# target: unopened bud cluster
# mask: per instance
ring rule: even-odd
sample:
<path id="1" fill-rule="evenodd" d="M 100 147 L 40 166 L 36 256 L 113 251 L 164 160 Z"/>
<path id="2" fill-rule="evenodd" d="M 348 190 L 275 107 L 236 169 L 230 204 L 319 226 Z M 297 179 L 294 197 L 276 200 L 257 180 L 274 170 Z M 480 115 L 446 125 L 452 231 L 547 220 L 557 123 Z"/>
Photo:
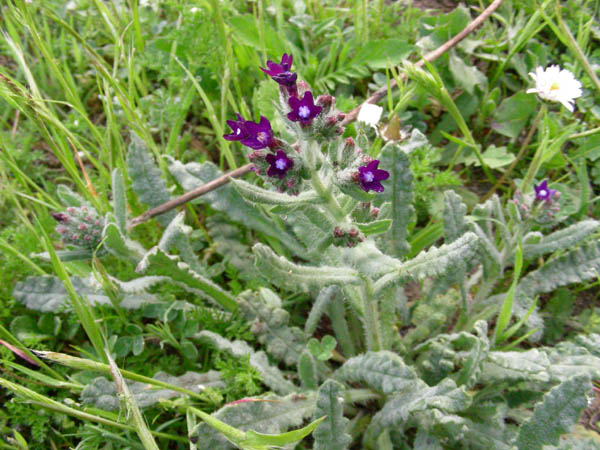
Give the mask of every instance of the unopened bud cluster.
<path id="1" fill-rule="evenodd" d="M 348 229 L 346 229 L 338 226 L 334 228 L 333 235 L 333 245 L 340 247 L 355 247 L 359 243 L 364 241 L 365 239 L 364 235 L 358 230 L 352 227 Z"/>
<path id="2" fill-rule="evenodd" d="M 97 248 L 101 241 L 102 232 L 104 225 L 104 221 L 93 208 L 85 206 L 79 207 L 69 207 L 66 211 L 57 213 L 52 213 L 52 217 L 59 223 L 55 230 L 61 237 L 63 244 L 78 247 L 92 249 Z"/>

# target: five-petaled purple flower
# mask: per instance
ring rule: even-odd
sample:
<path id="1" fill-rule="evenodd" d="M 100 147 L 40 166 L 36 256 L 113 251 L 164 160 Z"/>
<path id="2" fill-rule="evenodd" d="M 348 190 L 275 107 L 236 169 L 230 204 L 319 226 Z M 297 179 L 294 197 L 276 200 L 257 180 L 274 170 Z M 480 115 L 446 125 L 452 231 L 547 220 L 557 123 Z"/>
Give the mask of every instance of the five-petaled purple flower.
<path id="1" fill-rule="evenodd" d="M 370 190 L 377 192 L 383 192 L 384 188 L 380 181 L 388 179 L 389 174 L 386 170 L 377 169 L 380 160 L 373 160 L 366 165 L 359 168 L 358 180 L 362 189 L 366 192 Z"/>
<path id="2" fill-rule="evenodd" d="M 277 177 L 282 178 L 286 175 L 287 171 L 294 167 L 293 159 L 292 161 L 282 150 L 277 150 L 276 154 L 268 153 L 265 158 L 270 165 L 270 166 L 267 170 L 267 175 L 271 177 Z"/>
<path id="3" fill-rule="evenodd" d="M 288 55 L 284 53 L 281 60 L 280 64 L 275 63 L 269 60 L 267 61 L 267 65 L 268 69 L 260 68 L 263 72 L 272 77 L 279 75 L 285 72 L 289 72 L 291 68 L 293 58 L 292 54 Z"/>
<path id="4" fill-rule="evenodd" d="M 304 125 L 309 125 L 313 118 L 314 118 L 320 114 L 323 108 L 314 104 L 312 92 L 307 91 L 301 100 L 296 97 L 289 97 L 289 105 L 292 109 L 292 111 L 286 115 L 292 121 L 299 121 Z"/>
<path id="5" fill-rule="evenodd" d="M 244 126 L 246 122 L 239 113 L 236 113 L 238 119 L 237 121 L 231 120 L 226 120 L 227 123 L 233 131 L 233 133 L 229 134 L 223 136 L 225 140 L 234 141 L 240 141 L 248 136 Z"/>
<path id="6" fill-rule="evenodd" d="M 535 195 L 535 200 L 542 201 L 550 201 L 553 196 L 557 191 L 553 189 L 549 189 L 547 185 L 547 180 L 543 180 L 539 185 L 534 185 Z"/>
<path id="7" fill-rule="evenodd" d="M 272 146 L 273 140 L 273 132 L 269 120 L 262 115 L 259 123 L 244 120 L 238 113 L 238 121 L 228 120 L 227 123 L 232 129 L 233 133 L 223 136 L 226 140 L 235 141 L 241 141 L 242 144 L 256 150 Z"/>

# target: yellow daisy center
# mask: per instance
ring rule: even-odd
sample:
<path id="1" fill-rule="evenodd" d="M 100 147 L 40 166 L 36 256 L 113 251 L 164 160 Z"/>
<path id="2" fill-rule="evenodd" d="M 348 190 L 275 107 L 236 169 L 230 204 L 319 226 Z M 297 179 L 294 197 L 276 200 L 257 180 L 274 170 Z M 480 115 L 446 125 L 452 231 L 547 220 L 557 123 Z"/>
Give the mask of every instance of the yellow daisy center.
<path id="1" fill-rule="evenodd" d="M 557 82 L 553 82 L 551 86 L 550 87 L 550 91 L 552 91 L 559 90 L 560 88 L 559 84 Z"/>

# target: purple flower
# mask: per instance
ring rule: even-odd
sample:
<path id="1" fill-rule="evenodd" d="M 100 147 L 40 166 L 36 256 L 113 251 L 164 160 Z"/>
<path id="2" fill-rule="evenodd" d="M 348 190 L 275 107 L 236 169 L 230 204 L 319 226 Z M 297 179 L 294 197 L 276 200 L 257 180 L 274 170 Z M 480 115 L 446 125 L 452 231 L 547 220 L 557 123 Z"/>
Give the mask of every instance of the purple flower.
<path id="1" fill-rule="evenodd" d="M 279 177 L 280 179 L 284 177 L 289 169 L 293 168 L 294 164 L 292 160 L 281 150 L 277 150 L 275 155 L 270 153 L 266 155 L 265 159 L 269 164 L 270 166 L 267 170 L 267 175 L 271 177 Z"/>
<path id="2" fill-rule="evenodd" d="M 228 134 L 223 136 L 224 139 L 231 141 L 240 141 L 248 136 L 248 134 L 245 128 L 245 124 L 246 122 L 239 113 L 236 113 L 238 119 L 237 121 L 231 120 L 227 120 L 227 124 L 229 125 L 233 132 L 234 133 Z"/>
<path id="3" fill-rule="evenodd" d="M 358 180 L 362 189 L 366 192 L 370 190 L 377 192 L 383 192 L 384 188 L 380 182 L 380 181 L 388 179 L 389 175 L 388 171 L 377 169 L 380 160 L 373 160 L 366 165 L 359 168 Z"/>
<path id="4" fill-rule="evenodd" d="M 535 195 L 535 200 L 542 201 L 550 201 L 552 197 L 556 194 L 557 190 L 549 189 L 547 185 L 547 180 L 543 180 L 539 185 L 534 185 Z"/>
<path id="5" fill-rule="evenodd" d="M 265 73 L 272 77 L 279 75 L 285 72 L 289 72 L 291 68 L 293 58 L 292 54 L 288 55 L 284 53 L 281 60 L 280 64 L 275 63 L 269 60 L 267 61 L 267 65 L 268 69 L 263 68 L 259 68 Z"/>
<path id="6" fill-rule="evenodd" d="M 292 121 L 299 121 L 304 125 L 309 125 L 313 118 L 314 118 L 320 114 L 323 108 L 314 104 L 312 92 L 307 91 L 301 101 L 296 97 L 289 97 L 289 105 L 292 109 L 292 111 L 286 115 Z"/>
<path id="7" fill-rule="evenodd" d="M 247 121 L 244 124 L 244 128 L 248 135 L 241 140 L 242 144 L 256 150 L 270 147 L 273 142 L 273 132 L 269 120 L 262 115 L 259 123 Z"/>
<path id="8" fill-rule="evenodd" d="M 69 217 L 67 214 L 63 213 L 58 213 L 52 212 L 51 215 L 57 222 L 61 223 L 65 223 L 69 221 Z"/>

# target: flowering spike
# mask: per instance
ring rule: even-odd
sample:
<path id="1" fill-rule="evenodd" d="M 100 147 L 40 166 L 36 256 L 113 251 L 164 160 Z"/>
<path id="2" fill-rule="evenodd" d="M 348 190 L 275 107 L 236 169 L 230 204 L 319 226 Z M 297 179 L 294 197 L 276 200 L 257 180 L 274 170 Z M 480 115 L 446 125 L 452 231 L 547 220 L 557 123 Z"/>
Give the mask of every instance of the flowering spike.
<path id="1" fill-rule="evenodd" d="M 267 154 L 265 158 L 270 166 L 267 170 L 267 175 L 271 177 L 277 177 L 281 179 L 286 175 L 287 171 L 294 167 L 294 162 L 281 150 L 277 150 L 275 155 L 271 154 Z"/>
<path id="2" fill-rule="evenodd" d="M 312 120 L 314 118 L 320 114 L 323 108 L 314 104 L 312 92 L 307 91 L 301 100 L 296 97 L 290 97 L 289 101 L 289 105 L 293 110 L 287 114 L 288 119 L 292 121 L 298 121 L 307 126 Z"/>
<path id="3" fill-rule="evenodd" d="M 359 167 L 358 181 L 362 189 L 366 192 L 370 190 L 377 192 L 383 192 L 385 187 L 379 182 L 389 178 L 389 174 L 388 171 L 377 169 L 380 160 L 373 160 L 366 165 Z"/>
<path id="4" fill-rule="evenodd" d="M 284 53 L 281 59 L 281 63 L 279 64 L 273 62 L 268 59 L 267 64 L 268 69 L 260 67 L 263 72 L 272 77 L 276 76 L 282 73 L 290 71 L 293 59 L 292 54 L 288 54 Z"/>
<path id="5" fill-rule="evenodd" d="M 539 185 L 534 185 L 535 195 L 535 200 L 540 201 L 544 201 L 549 202 L 552 198 L 557 192 L 557 191 L 553 189 L 549 189 L 547 185 L 547 180 L 543 180 Z"/>

